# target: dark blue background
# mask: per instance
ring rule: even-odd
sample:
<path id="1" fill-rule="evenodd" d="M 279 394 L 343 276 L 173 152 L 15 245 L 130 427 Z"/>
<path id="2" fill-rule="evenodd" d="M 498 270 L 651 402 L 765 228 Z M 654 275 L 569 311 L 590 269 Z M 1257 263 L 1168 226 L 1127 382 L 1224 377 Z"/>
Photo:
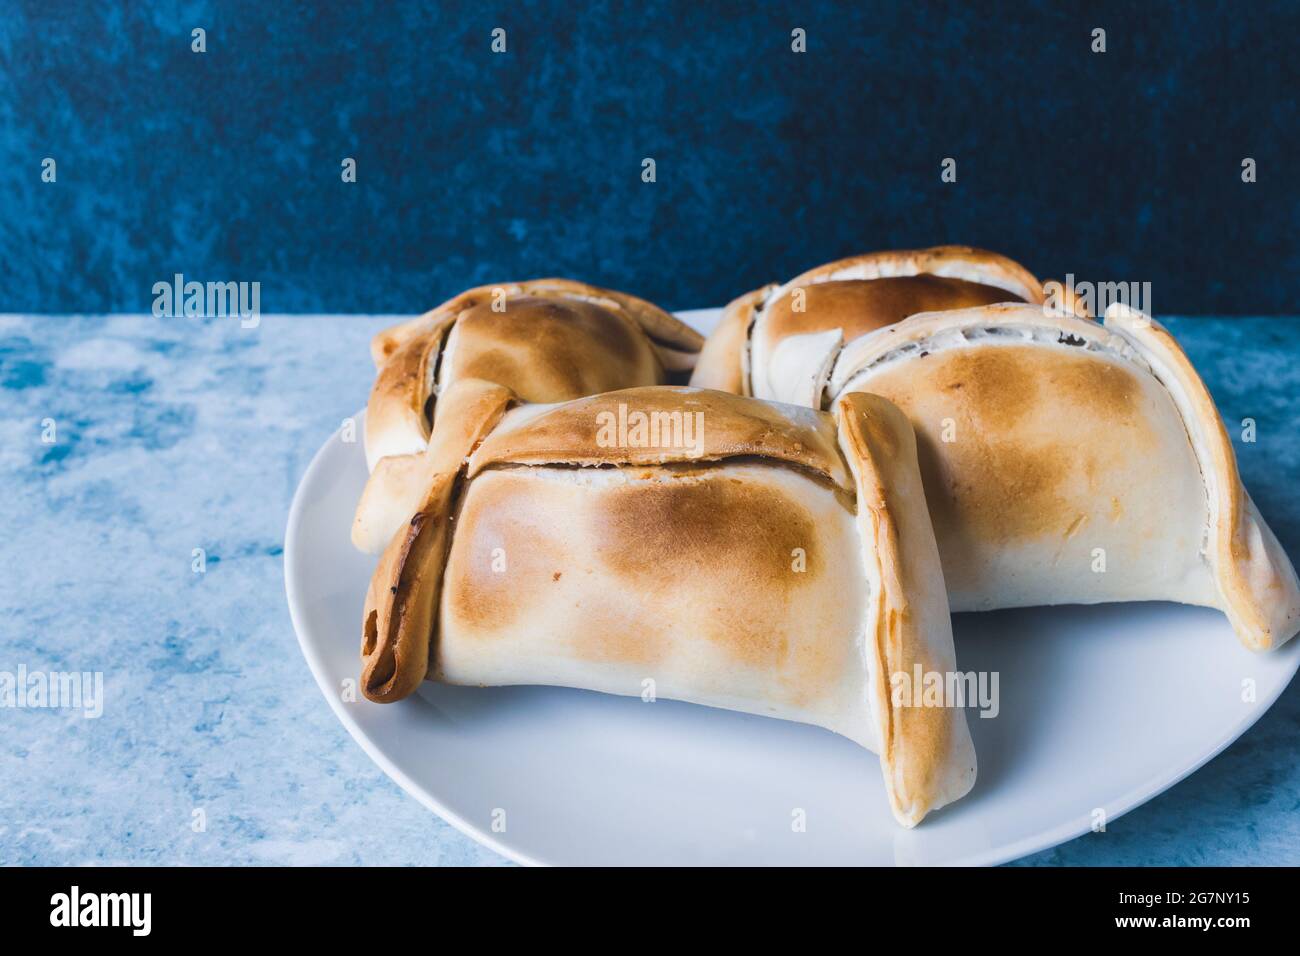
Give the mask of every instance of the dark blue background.
<path id="1" fill-rule="evenodd" d="M 181 270 L 189 279 L 261 281 L 263 311 L 418 311 L 470 284 L 556 273 L 642 293 L 672 308 L 715 305 L 752 286 L 842 255 L 873 248 L 963 241 L 1008 252 L 1040 275 L 1151 282 L 1156 313 L 1294 313 L 1300 250 L 1297 170 L 1300 3 L 975 4 L 507 3 L 68 2 L 0 0 L 0 311 L 148 310 L 152 284 Z M 509 53 L 489 53 L 490 31 L 508 30 Z M 207 54 L 190 52 L 190 28 L 207 28 Z M 1108 53 L 1090 53 L 1092 27 L 1107 28 Z M 791 28 L 808 30 L 808 53 L 790 53 Z M 940 183 L 940 161 L 958 159 L 958 183 Z M 359 182 L 341 183 L 340 160 L 357 158 Z M 40 182 L 43 157 L 58 160 L 58 184 Z M 1257 159 L 1259 182 L 1242 184 L 1240 161 Z M 641 182 L 641 159 L 656 158 L 658 182 Z"/>

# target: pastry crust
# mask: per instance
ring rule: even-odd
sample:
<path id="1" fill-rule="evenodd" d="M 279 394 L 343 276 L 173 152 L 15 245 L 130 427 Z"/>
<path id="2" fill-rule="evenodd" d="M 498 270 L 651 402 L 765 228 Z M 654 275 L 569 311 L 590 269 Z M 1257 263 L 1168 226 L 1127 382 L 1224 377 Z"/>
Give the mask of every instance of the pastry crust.
<path id="1" fill-rule="evenodd" d="M 751 326 L 761 304 L 778 286 L 771 284 L 743 295 L 726 305 L 721 322 L 704 343 L 691 378 L 691 386 L 719 390 L 741 395 L 750 395 L 749 382 L 749 338 Z"/>
<path id="2" fill-rule="evenodd" d="M 699 334 L 643 299 L 569 280 L 548 279 L 471 289 L 430 312 L 377 334 L 370 345 L 378 370 L 368 403 L 364 436 L 370 478 L 354 518 L 352 540 L 360 550 L 378 554 L 413 509 L 431 473 L 428 451 L 439 445 L 469 453 L 478 439 L 495 425 L 506 404 L 559 402 L 617 388 L 661 383 L 692 366 L 703 340 Z M 482 388 L 459 389 L 465 381 L 499 386 L 504 393 L 485 392 Z"/>
<path id="3" fill-rule="evenodd" d="M 946 245 L 917 250 L 901 250 L 881 251 L 847 257 L 804 272 L 779 289 L 773 297 L 779 297 L 793 287 L 836 281 L 932 275 L 1003 289 L 1020 301 L 1041 304 L 1044 300 L 1043 286 L 1035 276 L 1014 260 L 991 251 L 960 245 Z"/>
<path id="4" fill-rule="evenodd" d="M 898 706 L 893 699 L 892 675 L 910 675 L 919 667 L 923 673 L 952 674 L 956 669 L 948 606 L 936 594 L 944 591 L 939 551 L 929 525 L 914 518 L 926 508 L 912 430 L 901 410 L 879 396 L 856 393 L 841 397 L 834 410 L 841 443 L 854 476 L 857 493 L 857 514 L 871 596 L 867 620 L 867 652 L 873 659 L 871 674 L 878 686 L 872 698 L 878 710 L 881 761 L 891 806 L 898 821 L 913 827 L 928 811 L 963 797 L 973 786 L 976 774 L 975 753 L 963 712 L 957 707 Z"/>
<path id="5" fill-rule="evenodd" d="M 460 378 L 483 378 L 508 387 L 525 401 L 556 402 L 607 389 L 668 382 L 668 374 L 690 370 L 704 338 L 664 311 L 635 296 L 565 279 L 545 279 L 472 288 L 421 316 L 376 334 L 370 348 L 378 372 L 367 407 L 366 454 L 371 471 L 384 456 L 419 453 L 428 441 L 432 422 L 438 417 L 437 395 Z"/>
<path id="6" fill-rule="evenodd" d="M 1300 630 L 1300 583 L 1293 565 L 1260 515 L 1240 479 L 1233 446 L 1209 391 L 1172 335 L 1149 317 L 1120 303 L 1107 308 L 1104 325 L 1129 338 L 1170 393 L 1181 413 L 1207 488 L 1210 530 L 1207 554 L 1219 592 L 1220 604 L 1242 642 L 1253 650 L 1266 650 L 1282 645 Z"/>
<path id="7" fill-rule="evenodd" d="M 818 724 L 880 753 L 891 808 L 905 827 L 970 790 L 976 763 L 962 708 L 894 699 L 892 675 L 915 667 L 950 675 L 956 668 L 942 572 L 922 493 L 914 437 L 904 415 L 880 397 L 852 394 L 831 414 L 694 388 L 646 386 L 549 406 L 521 405 L 505 413 L 458 471 L 434 469 L 416 512 L 391 540 L 371 581 L 363 626 L 363 691 L 372 701 L 389 702 L 408 695 L 425 677 L 463 685 L 554 684 L 621 694 L 643 694 L 649 679 L 658 696 Z M 599 430 L 634 413 L 703 422 L 698 442 L 647 447 L 623 433 L 612 445 Z"/>
<path id="8" fill-rule="evenodd" d="M 397 529 L 419 510 L 421 499 L 433 475 L 458 472 L 479 443 L 497 424 L 516 398 L 510 390 L 494 383 L 475 379 L 463 379 L 449 387 L 442 397 L 443 415 L 426 448 L 417 453 L 384 457 L 378 461 L 367 483 L 355 513 L 351 536 L 354 546 L 366 553 L 379 553 L 389 543 Z"/>
<path id="9" fill-rule="evenodd" d="M 759 457 L 803 467 L 850 491 L 852 486 L 837 444 L 835 428 L 829 416 L 804 408 L 742 399 L 720 391 L 670 386 L 619 390 L 543 409 L 533 407 L 506 421 L 481 445 L 468 462 L 470 478 L 489 467 L 501 464 L 607 466 L 666 464 L 672 462 L 713 461 L 746 456 Z M 620 407 L 672 424 L 689 416 L 699 416 L 704 423 L 699 442 L 686 449 L 662 443 L 643 447 L 600 443 L 601 423 L 618 425 Z"/>
<path id="10" fill-rule="evenodd" d="M 1222 609 L 1242 642 L 1253 650 L 1277 647 L 1300 629 L 1300 587 L 1293 567 L 1241 485 L 1232 445 L 1205 386 L 1171 335 L 1158 323 L 1123 306 L 1111 306 L 1102 324 L 1028 305 L 1003 305 L 918 315 L 855 341 L 841 352 L 827 386 L 832 395 L 866 390 L 887 397 L 908 413 L 922 446 L 921 467 L 954 610 L 1131 600 L 1170 600 Z"/>
<path id="11" fill-rule="evenodd" d="M 964 246 L 941 246 L 928 249 L 878 252 L 854 256 L 814 268 L 779 286 L 768 286 L 739 298 L 728 307 L 721 325 L 707 342 L 691 383 L 784 402 L 829 408 L 824 384 L 842 348 L 860 337 L 921 312 L 957 309 L 1012 300 L 1042 305 L 1046 298 L 1044 287 L 1026 268 L 999 254 Z M 1086 314 L 1070 288 L 1056 290 L 1065 307 Z"/>

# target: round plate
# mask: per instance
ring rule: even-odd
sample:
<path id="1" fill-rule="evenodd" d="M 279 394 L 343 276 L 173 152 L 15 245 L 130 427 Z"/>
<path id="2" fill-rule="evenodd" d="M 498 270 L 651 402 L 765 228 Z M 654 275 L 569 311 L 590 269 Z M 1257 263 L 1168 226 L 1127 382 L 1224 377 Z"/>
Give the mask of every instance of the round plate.
<path id="1" fill-rule="evenodd" d="M 294 495 L 285 540 L 286 587 L 291 614 L 304 655 L 334 713 L 377 764 L 416 799 L 477 840 L 521 864 L 996 864 L 1045 848 L 1087 832 L 1102 812 L 1110 822 L 1198 768 L 1248 729 L 1276 699 L 1300 665 L 1300 639 L 1271 654 L 1254 654 L 1241 647 L 1220 612 L 1156 603 L 1020 610 L 954 616 L 959 668 L 998 674 L 1000 709 L 994 718 L 968 712 L 980 767 L 973 792 L 908 831 L 893 822 L 875 755 L 820 728 L 663 700 L 652 702 L 559 688 L 525 687 L 479 689 L 428 684 L 415 696 L 392 706 L 345 698 L 345 683 L 358 678 L 361 608 L 376 558 L 355 552 L 349 539 L 352 514 L 367 477 L 362 440 L 344 442 L 336 432 L 316 454 Z M 682 315 L 703 332 L 716 323 L 719 309 Z M 1243 701 L 1245 681 L 1254 681 L 1254 701 Z"/>

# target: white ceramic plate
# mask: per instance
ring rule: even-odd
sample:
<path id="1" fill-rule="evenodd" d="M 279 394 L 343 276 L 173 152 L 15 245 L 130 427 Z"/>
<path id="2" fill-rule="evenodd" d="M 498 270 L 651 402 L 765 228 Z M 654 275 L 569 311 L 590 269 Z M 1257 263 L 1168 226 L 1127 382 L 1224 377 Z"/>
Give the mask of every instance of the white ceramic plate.
<path id="1" fill-rule="evenodd" d="M 1249 728 L 1282 692 L 1300 663 L 1300 639 L 1273 654 L 1255 655 L 1240 647 L 1221 613 L 1167 604 L 1051 608 L 955 617 L 959 668 L 999 673 L 1000 713 L 991 720 L 969 713 L 980 769 L 973 793 L 908 831 L 896 825 L 887 807 L 877 757 L 826 730 L 662 700 L 653 703 L 560 688 L 461 688 L 426 684 L 419 694 L 394 706 L 342 700 L 343 682 L 358 677 L 360 608 L 375 559 L 351 548 L 350 520 L 367 475 L 362 442 L 345 443 L 335 433 L 313 459 L 292 502 L 285 542 L 286 585 L 290 610 L 304 655 L 332 709 L 368 754 L 406 791 L 458 828 L 516 862 L 558 864 L 997 864 L 1087 833 L 1100 809 L 1109 821 L 1161 792 L 1203 764 Z M 716 322 L 721 310 L 701 310 L 682 317 L 704 332 Z M 1243 702 L 1243 680 L 1255 681 L 1255 703 Z M 799 809 L 807 823 L 803 833 L 791 825 Z"/>

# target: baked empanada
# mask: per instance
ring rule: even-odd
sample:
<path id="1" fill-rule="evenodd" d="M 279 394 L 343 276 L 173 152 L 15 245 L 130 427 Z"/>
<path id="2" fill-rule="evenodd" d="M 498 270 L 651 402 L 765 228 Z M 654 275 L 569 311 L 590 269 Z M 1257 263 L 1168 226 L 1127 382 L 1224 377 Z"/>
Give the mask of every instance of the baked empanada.
<path id="1" fill-rule="evenodd" d="M 1159 324 L 1123 306 L 1111 306 L 1103 325 L 1072 313 L 1083 311 L 1072 298 L 1049 308 L 1035 279 L 1012 262 L 949 249 L 868 257 L 866 271 L 884 275 L 917 268 L 980 285 L 947 290 L 943 308 L 904 318 L 897 313 L 923 301 L 914 287 L 893 310 L 875 306 L 885 293 L 835 287 L 864 271 L 850 260 L 814 271 L 778 290 L 752 294 L 733 303 L 718 337 L 707 342 L 693 381 L 821 408 L 856 390 L 884 395 L 905 411 L 916 430 L 922 472 L 953 610 L 1138 600 L 1170 600 L 1222 609 L 1243 643 L 1255 650 L 1278 646 L 1300 629 L 1300 590 L 1294 569 L 1240 482 L 1233 448 L 1208 391 L 1173 338 Z M 991 288 L 1023 301 L 951 309 Z M 785 307 L 802 282 L 808 311 L 800 314 Z"/>
<path id="2" fill-rule="evenodd" d="M 633 296 L 568 280 L 546 279 L 471 289 L 426 314 L 375 335 L 370 347 L 378 372 L 367 407 L 365 449 L 372 476 L 354 525 L 353 542 L 363 551 L 376 552 L 386 544 L 395 527 L 385 517 L 417 503 L 394 497 L 410 486 L 405 475 L 419 468 L 430 443 L 469 450 L 475 437 L 486 432 L 503 409 L 464 396 L 454 404 L 445 398 L 461 380 L 502 385 L 513 402 L 555 403 L 618 388 L 663 384 L 674 374 L 691 370 L 704 337 L 656 306 Z"/>
<path id="3" fill-rule="evenodd" d="M 690 371 L 704 338 L 653 304 L 630 295 L 564 279 L 544 279 L 472 288 L 423 315 L 375 335 L 370 349 L 378 372 L 367 408 L 366 455 L 371 470 L 381 457 L 421 452 L 429 439 L 431 424 L 437 417 L 436 396 L 464 377 L 503 384 L 524 402 L 560 402 L 612 389 L 666 383 L 668 371 Z"/>
<path id="4" fill-rule="evenodd" d="M 369 699 L 388 703 L 408 695 L 426 678 L 467 685 L 549 684 L 675 699 L 825 726 L 880 754 L 892 811 L 907 826 L 971 789 L 976 762 L 963 709 L 948 700 L 936 706 L 894 695 L 896 675 L 956 675 L 951 629 L 939 559 L 923 496 L 912 430 L 901 412 L 880 397 L 850 392 L 828 413 L 691 388 L 660 387 L 617 391 L 558 405 L 523 405 L 505 413 L 469 457 L 450 453 L 422 475 L 420 499 L 382 555 L 369 590 L 364 619 L 362 688 Z M 471 402 L 506 399 L 501 386 L 461 380 L 453 392 Z"/>
<path id="5" fill-rule="evenodd" d="M 1167 600 L 1222 609 L 1244 645 L 1256 650 L 1280 646 L 1300 629 L 1300 589 L 1295 570 L 1240 481 L 1233 446 L 1208 390 L 1172 336 L 1157 322 L 1120 304 L 1109 307 L 1103 324 L 1030 306 L 1002 305 L 915 317 L 848 345 L 838 358 L 828 386 L 833 395 L 863 390 L 886 396 L 904 408 L 916 429 L 926 486 L 953 610 L 1110 601 Z"/>
<path id="6" fill-rule="evenodd" d="M 812 269 L 781 286 L 769 285 L 730 302 L 720 323 L 703 348 L 691 380 L 692 385 L 815 407 L 838 351 L 847 342 L 915 314 L 1010 301 L 1042 303 L 1045 296 L 1040 282 L 1019 263 L 995 253 L 963 246 L 943 246 L 923 250 L 878 252 L 851 257 Z M 1063 308 L 1082 310 L 1070 289 L 1058 293 Z"/>

